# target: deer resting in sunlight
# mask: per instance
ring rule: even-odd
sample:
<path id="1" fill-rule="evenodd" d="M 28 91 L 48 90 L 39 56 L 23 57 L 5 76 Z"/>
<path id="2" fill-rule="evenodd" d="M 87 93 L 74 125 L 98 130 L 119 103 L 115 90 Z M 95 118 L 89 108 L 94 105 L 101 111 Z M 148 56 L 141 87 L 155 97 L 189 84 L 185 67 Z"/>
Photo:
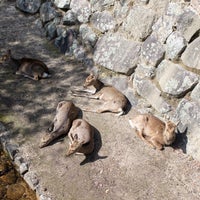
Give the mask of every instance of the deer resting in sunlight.
<path id="1" fill-rule="evenodd" d="M 66 155 L 68 156 L 74 153 L 89 154 L 90 154 L 93 152 L 94 148 L 94 130 L 92 126 L 86 121 L 82 119 L 77 119 L 75 120 L 74 120 L 71 128 L 68 134 L 68 136 L 70 140 L 69 144 L 69 148 Z"/>
<path id="2" fill-rule="evenodd" d="M 176 136 L 175 130 L 177 125 L 174 123 L 170 121 L 164 122 L 159 119 L 156 117 L 150 114 L 140 114 L 136 115 L 130 119 L 129 118 L 129 122 L 131 126 L 136 132 L 139 137 L 144 141 L 146 142 L 154 148 L 161 150 L 162 150 L 164 145 L 168 145 L 172 144 L 175 140 Z"/>
<path id="3" fill-rule="evenodd" d="M 56 109 L 56 115 L 51 125 L 48 129 L 43 136 L 41 140 L 40 145 L 41 148 L 46 146 L 50 143 L 55 139 L 62 135 L 67 134 L 72 124 L 73 120 L 77 118 L 78 117 L 79 109 L 70 101 L 62 101 L 58 103 L 58 105 Z"/>
<path id="4" fill-rule="evenodd" d="M 98 99 L 102 104 L 97 108 L 83 108 L 83 110 L 91 112 L 95 112 L 100 113 L 108 111 L 115 113 L 119 113 L 117 115 L 119 116 L 123 114 L 124 114 L 128 101 L 125 95 L 122 94 L 122 93 L 112 86 L 103 85 L 105 84 L 99 80 L 95 75 L 91 73 L 86 79 L 84 84 L 84 88 L 86 88 L 89 86 L 94 86 L 96 90 L 96 92 L 95 93 L 91 93 L 79 90 L 71 90 L 73 96 L 87 97 L 93 99 Z"/>
<path id="5" fill-rule="evenodd" d="M 12 50 L 8 50 L 6 54 L 1 57 L 1 63 L 8 62 L 11 66 L 16 68 L 16 72 L 14 72 L 18 75 L 22 75 L 25 77 L 27 77 L 34 80 L 38 80 L 42 78 L 46 78 L 50 77 L 50 75 L 48 67 L 47 68 L 46 64 L 39 60 L 30 58 L 26 58 L 16 59 L 12 56 L 11 51 Z"/>

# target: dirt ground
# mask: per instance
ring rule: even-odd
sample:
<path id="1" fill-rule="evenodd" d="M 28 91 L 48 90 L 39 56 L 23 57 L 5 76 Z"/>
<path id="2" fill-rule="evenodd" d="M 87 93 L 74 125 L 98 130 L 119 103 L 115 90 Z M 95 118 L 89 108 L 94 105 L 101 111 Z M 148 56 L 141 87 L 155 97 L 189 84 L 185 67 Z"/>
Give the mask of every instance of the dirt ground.
<path id="1" fill-rule="evenodd" d="M 65 157 L 68 144 L 67 137 L 62 138 L 47 147 L 40 149 L 39 146 L 40 139 L 54 117 L 55 113 L 55 109 L 59 101 L 64 100 L 74 100 L 75 104 L 80 106 L 89 102 L 79 98 L 72 98 L 70 95 L 70 87 L 74 85 L 81 85 L 87 74 L 86 69 L 82 64 L 72 60 L 68 60 L 56 50 L 44 36 L 36 25 L 37 16 L 26 15 L 15 9 L 13 1 L 5 2 L 0 3 L 0 56 L 9 48 L 12 50 L 15 57 L 33 57 L 43 60 L 48 66 L 52 74 L 52 78 L 38 81 L 38 82 L 13 74 L 13 69 L 7 65 L 0 65 L 0 121 L 3 121 L 7 128 L 14 131 L 10 140 L 14 141 L 19 144 L 19 149 L 23 156 L 28 161 L 31 171 L 36 173 L 46 193 L 54 200 L 139 200 L 148 199 L 154 200 L 195 199 L 200 199 L 200 163 L 183 153 L 181 149 L 174 149 L 171 147 L 166 147 L 164 151 L 157 151 L 152 149 L 137 137 L 128 124 L 128 119 L 134 113 L 131 111 L 126 115 L 118 117 L 111 113 L 98 114 L 86 112 L 82 113 L 82 117 L 92 124 L 96 130 L 95 136 L 96 140 L 95 153 L 89 157 L 74 155 L 70 157 Z"/>

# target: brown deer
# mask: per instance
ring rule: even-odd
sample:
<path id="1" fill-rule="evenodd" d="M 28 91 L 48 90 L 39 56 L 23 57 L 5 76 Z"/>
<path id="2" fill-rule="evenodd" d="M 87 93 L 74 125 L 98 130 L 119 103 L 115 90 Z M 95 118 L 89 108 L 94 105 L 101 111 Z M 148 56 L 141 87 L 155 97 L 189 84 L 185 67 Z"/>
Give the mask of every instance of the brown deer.
<path id="1" fill-rule="evenodd" d="M 14 72 L 18 75 L 22 75 L 25 77 L 27 77 L 34 80 L 38 80 L 42 78 L 47 78 L 51 76 L 49 72 L 49 70 L 45 63 L 39 60 L 30 58 L 26 58 L 16 59 L 12 56 L 11 51 L 12 50 L 8 50 L 6 54 L 1 57 L 0 63 L 8 62 L 14 67 L 16 67 L 16 72 Z"/>
<path id="2" fill-rule="evenodd" d="M 77 118 L 78 117 L 79 109 L 70 101 L 63 101 L 59 102 L 57 107 L 56 110 L 56 115 L 53 121 L 48 129 L 45 133 L 41 140 L 40 145 L 41 148 L 46 146 L 50 143 L 55 139 L 62 135 L 67 134 L 72 124 L 73 120 Z"/>
<path id="3" fill-rule="evenodd" d="M 172 144 L 175 140 L 176 136 L 175 130 L 177 125 L 174 123 L 170 121 L 164 122 L 162 121 L 158 118 L 150 114 L 137 114 L 139 115 L 135 115 L 133 118 L 129 119 L 129 122 L 132 128 L 134 128 L 134 129 L 139 137 L 144 141 L 151 145 L 152 147 L 157 149 L 162 150 L 164 145 L 168 145 Z"/>
<path id="4" fill-rule="evenodd" d="M 69 144 L 69 148 L 66 155 L 68 156 L 74 153 L 89 154 L 90 154 L 93 152 L 94 148 L 94 130 L 92 126 L 86 121 L 82 119 L 77 119 L 75 120 L 74 120 L 71 128 L 68 134 L 68 136 L 70 140 Z"/>
<path id="5" fill-rule="evenodd" d="M 122 93 L 112 86 L 103 85 L 105 84 L 99 80 L 92 72 L 86 79 L 84 84 L 84 88 L 86 88 L 89 86 L 94 86 L 96 90 L 95 93 L 89 93 L 84 91 L 86 90 L 71 90 L 73 96 L 88 97 L 88 98 L 100 100 L 101 104 L 98 108 L 83 108 L 83 110 L 91 112 L 95 112 L 100 113 L 108 111 L 115 113 L 119 113 L 117 115 L 119 116 L 123 114 L 124 114 L 128 101 L 125 95 L 122 94 Z"/>

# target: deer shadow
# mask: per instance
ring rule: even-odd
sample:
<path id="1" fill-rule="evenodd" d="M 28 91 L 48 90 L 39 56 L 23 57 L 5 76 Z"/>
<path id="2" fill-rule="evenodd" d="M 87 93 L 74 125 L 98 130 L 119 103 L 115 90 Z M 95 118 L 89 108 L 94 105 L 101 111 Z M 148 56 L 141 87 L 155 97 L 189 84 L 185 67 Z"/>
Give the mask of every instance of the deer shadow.
<path id="1" fill-rule="evenodd" d="M 184 131 L 182 132 L 181 133 L 177 127 L 176 139 L 174 143 L 172 145 L 173 148 L 176 149 L 181 149 L 183 153 L 185 153 L 186 155 L 187 151 L 187 144 L 188 140 L 187 135 L 188 128 L 186 127 Z"/>
<path id="2" fill-rule="evenodd" d="M 94 131 L 94 149 L 92 153 L 87 155 L 85 155 L 85 159 L 79 164 L 81 165 L 85 165 L 87 163 L 94 162 L 99 159 L 104 159 L 108 157 L 106 156 L 101 156 L 98 154 L 102 146 L 101 134 L 100 133 L 95 127 L 93 127 Z"/>

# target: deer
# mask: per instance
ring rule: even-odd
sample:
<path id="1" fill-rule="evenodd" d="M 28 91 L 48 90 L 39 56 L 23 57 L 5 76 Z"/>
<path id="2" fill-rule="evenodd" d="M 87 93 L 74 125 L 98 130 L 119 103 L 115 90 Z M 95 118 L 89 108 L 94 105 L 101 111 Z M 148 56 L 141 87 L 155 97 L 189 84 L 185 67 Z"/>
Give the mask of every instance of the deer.
<path id="1" fill-rule="evenodd" d="M 46 78 L 51 77 L 49 70 L 47 66 L 44 62 L 41 61 L 36 59 L 28 58 L 22 57 L 24 58 L 18 59 L 14 58 L 11 53 L 11 52 L 10 48 L 6 53 L 6 54 L 1 57 L 0 63 L 8 62 L 11 66 L 16 68 L 15 74 L 18 75 L 23 75 L 23 76 L 31 79 L 36 81 L 42 78 Z"/>
<path id="2" fill-rule="evenodd" d="M 109 85 L 106 85 L 98 79 L 99 78 L 92 73 L 90 73 L 90 75 L 86 78 L 84 83 L 83 86 L 85 88 L 89 88 L 87 87 L 92 86 L 95 88 L 95 92 L 91 93 L 86 90 L 81 90 L 75 89 L 77 90 L 71 90 L 73 96 L 85 97 L 98 100 L 102 103 L 101 104 L 98 108 L 83 108 L 81 109 L 90 112 L 102 113 L 108 111 L 112 112 L 113 113 L 117 113 L 117 116 L 121 116 L 121 115 L 125 114 L 125 111 L 128 101 L 125 95 L 123 94 L 114 87 Z"/>
<path id="3" fill-rule="evenodd" d="M 66 154 L 66 156 L 69 156 L 75 153 L 78 154 L 83 154 L 87 155 L 92 153 L 94 149 L 94 130 L 93 128 L 86 120 L 82 119 L 77 119 L 73 121 L 72 126 L 68 134 L 69 140 L 69 148 Z"/>
<path id="4" fill-rule="evenodd" d="M 147 143 L 154 149 L 163 150 L 164 146 L 166 145 L 170 145 L 175 141 L 176 135 L 175 129 L 176 129 L 177 124 L 176 124 L 171 121 L 167 121 L 165 122 L 161 120 L 153 115 L 149 114 L 138 114 L 128 120 L 131 126 L 139 137 L 140 138 Z"/>
<path id="5" fill-rule="evenodd" d="M 58 103 L 56 110 L 56 114 L 51 124 L 43 136 L 42 136 L 40 144 L 40 148 L 42 148 L 46 146 L 51 143 L 54 139 L 58 138 L 59 136 L 67 134 L 71 127 L 73 120 L 74 120 L 78 117 L 79 109 L 80 108 L 76 107 L 72 101 L 62 101 Z"/>

